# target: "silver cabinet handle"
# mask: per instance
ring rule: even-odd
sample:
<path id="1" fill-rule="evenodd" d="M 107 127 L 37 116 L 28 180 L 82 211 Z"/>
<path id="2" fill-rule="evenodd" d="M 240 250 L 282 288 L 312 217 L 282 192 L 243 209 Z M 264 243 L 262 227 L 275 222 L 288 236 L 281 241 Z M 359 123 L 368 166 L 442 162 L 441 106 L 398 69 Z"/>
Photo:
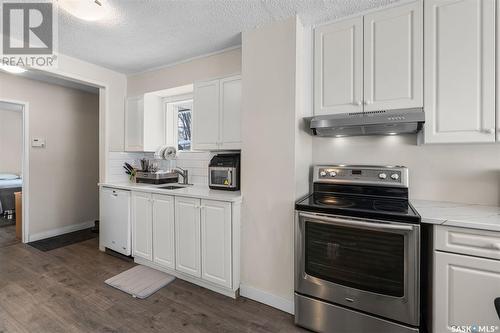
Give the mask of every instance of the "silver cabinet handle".
<path id="1" fill-rule="evenodd" d="M 362 105 L 362 101 L 358 100 L 358 101 L 353 102 L 353 105 L 360 106 Z"/>
<path id="2" fill-rule="evenodd" d="M 304 213 L 299 213 L 299 216 L 324 222 L 335 225 L 347 226 L 358 227 L 367 227 L 372 229 L 385 230 L 389 230 L 412 231 L 414 226 L 408 225 L 399 225 L 384 223 L 379 223 L 351 220 L 329 217 L 319 215 Z"/>
<path id="3" fill-rule="evenodd" d="M 373 101 L 369 100 L 367 100 L 366 102 L 365 100 L 365 105 L 369 105 L 373 104 Z"/>
<path id="4" fill-rule="evenodd" d="M 490 128 L 488 129 L 483 129 L 482 132 L 487 134 L 491 134 L 495 132 L 495 130 Z"/>

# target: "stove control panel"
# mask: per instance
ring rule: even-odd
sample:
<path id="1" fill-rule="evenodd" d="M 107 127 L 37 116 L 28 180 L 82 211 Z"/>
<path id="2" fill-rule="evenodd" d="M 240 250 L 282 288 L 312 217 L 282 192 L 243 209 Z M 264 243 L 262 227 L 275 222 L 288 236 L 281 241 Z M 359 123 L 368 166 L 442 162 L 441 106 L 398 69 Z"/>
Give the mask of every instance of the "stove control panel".
<path id="1" fill-rule="evenodd" d="M 314 166 L 314 182 L 336 183 L 349 184 L 359 184 L 383 186 L 387 186 L 408 187 L 408 168 L 397 166 L 369 166 L 347 165 L 334 165 L 328 166 L 326 165 Z"/>

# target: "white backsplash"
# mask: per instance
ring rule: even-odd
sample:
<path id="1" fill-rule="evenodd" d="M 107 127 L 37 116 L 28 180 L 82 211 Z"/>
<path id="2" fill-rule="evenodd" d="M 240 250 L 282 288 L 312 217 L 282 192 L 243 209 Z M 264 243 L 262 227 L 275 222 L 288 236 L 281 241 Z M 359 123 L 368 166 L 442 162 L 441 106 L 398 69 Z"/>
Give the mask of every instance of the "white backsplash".
<path id="1" fill-rule="evenodd" d="M 202 185 L 208 185 L 208 164 L 212 156 L 210 152 L 180 152 L 172 163 L 169 161 L 160 161 L 160 169 L 166 169 L 177 166 L 184 169 L 187 169 L 189 173 L 189 182 L 193 184 Z M 123 164 L 127 162 L 135 167 L 139 167 L 139 160 L 142 158 L 153 158 L 153 153 L 109 152 L 108 177 L 107 182 L 125 182 L 129 179 L 123 168 Z"/>

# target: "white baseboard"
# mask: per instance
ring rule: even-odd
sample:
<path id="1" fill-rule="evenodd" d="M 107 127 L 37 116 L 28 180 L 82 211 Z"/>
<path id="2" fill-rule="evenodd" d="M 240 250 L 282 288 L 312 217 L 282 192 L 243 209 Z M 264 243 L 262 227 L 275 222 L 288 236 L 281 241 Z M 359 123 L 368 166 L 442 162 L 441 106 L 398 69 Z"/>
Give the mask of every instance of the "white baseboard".
<path id="1" fill-rule="evenodd" d="M 255 288 L 243 285 L 240 285 L 240 295 L 242 296 L 256 301 L 270 306 L 291 314 L 294 315 L 294 302 L 285 298 L 271 294 L 265 291 L 260 290 Z"/>
<path id="2" fill-rule="evenodd" d="M 32 242 L 52 237 L 80 230 L 92 227 L 94 226 L 94 220 L 76 224 L 68 225 L 63 227 L 57 228 L 52 229 L 35 234 L 29 235 L 29 242 Z"/>

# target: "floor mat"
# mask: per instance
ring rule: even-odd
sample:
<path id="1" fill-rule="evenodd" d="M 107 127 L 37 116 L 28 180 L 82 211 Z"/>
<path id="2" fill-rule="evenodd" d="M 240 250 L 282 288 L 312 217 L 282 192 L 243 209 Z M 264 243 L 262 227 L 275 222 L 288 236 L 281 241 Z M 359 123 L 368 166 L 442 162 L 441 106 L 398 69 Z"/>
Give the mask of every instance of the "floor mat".
<path id="1" fill-rule="evenodd" d="M 105 281 L 105 283 L 111 286 L 138 298 L 143 299 L 148 297 L 170 283 L 175 280 L 175 277 L 171 275 L 143 265 L 138 265 L 111 278 Z"/>
<path id="2" fill-rule="evenodd" d="M 3 217 L 0 217 L 0 227 L 12 225 L 15 225 L 16 221 L 15 219 L 7 219 Z"/>
<path id="3" fill-rule="evenodd" d="M 98 237 L 98 233 L 92 231 L 94 229 L 92 228 L 85 229 L 61 235 L 29 243 L 27 244 L 39 250 L 44 252 L 53 250 L 62 247 L 70 245 Z"/>

